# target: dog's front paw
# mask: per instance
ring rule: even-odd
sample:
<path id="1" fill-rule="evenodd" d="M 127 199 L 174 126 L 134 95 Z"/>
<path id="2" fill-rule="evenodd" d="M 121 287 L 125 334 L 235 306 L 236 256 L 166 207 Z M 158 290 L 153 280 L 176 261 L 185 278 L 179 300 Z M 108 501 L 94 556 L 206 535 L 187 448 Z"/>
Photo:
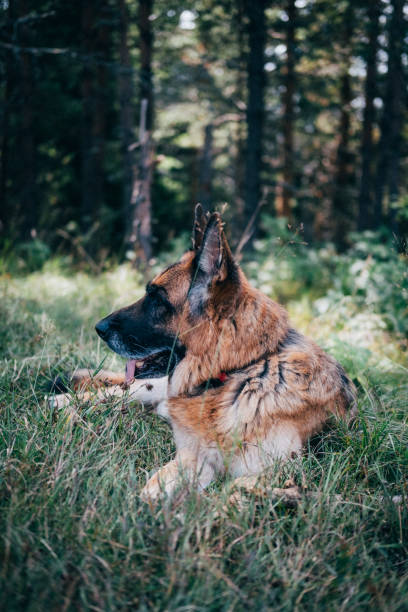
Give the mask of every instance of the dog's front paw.
<path id="1" fill-rule="evenodd" d="M 152 476 L 142 490 L 140 496 L 145 503 L 156 504 L 161 499 L 170 498 L 173 494 L 179 483 L 178 476 L 178 471 L 176 463 L 173 460 L 162 468 Z"/>
<path id="2" fill-rule="evenodd" d="M 166 492 L 165 490 L 166 488 L 163 482 L 159 477 L 159 472 L 158 472 L 152 476 L 142 490 L 140 496 L 143 501 L 147 503 L 154 504 L 158 503 L 159 500 L 165 496 Z"/>
<path id="3" fill-rule="evenodd" d="M 72 399 L 72 397 L 68 394 L 60 394 L 58 395 L 52 395 L 46 396 L 46 400 L 49 408 L 52 409 L 61 409 L 69 405 Z"/>
<path id="4" fill-rule="evenodd" d="M 169 475 L 161 473 L 164 470 L 160 470 L 154 474 L 143 488 L 140 494 L 141 500 L 149 504 L 157 504 L 160 500 L 169 499 L 172 495 L 177 484 L 174 479 L 170 480 L 165 477 Z"/>

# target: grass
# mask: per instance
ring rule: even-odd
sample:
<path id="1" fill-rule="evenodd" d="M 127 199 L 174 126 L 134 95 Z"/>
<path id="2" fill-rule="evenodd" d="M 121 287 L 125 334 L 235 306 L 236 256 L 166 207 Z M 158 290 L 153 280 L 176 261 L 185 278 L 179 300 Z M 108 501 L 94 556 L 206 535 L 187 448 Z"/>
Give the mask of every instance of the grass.
<path id="1" fill-rule="evenodd" d="M 372 610 L 400 611 L 408 609 L 407 522 L 408 431 L 407 426 L 408 391 L 406 361 L 399 339 L 387 331 L 380 316 L 355 306 L 351 317 L 346 295 L 336 311 L 316 308 L 309 292 L 301 286 L 287 303 L 295 325 L 321 341 L 346 367 L 359 387 L 359 416 L 352 429 L 338 427 L 316 437 L 302 458 L 275 469 L 270 483 L 280 487 L 289 476 L 310 492 L 296 509 L 268 500 L 247 496 L 243 509 L 228 505 L 228 483 L 219 481 L 202 496 L 190 493 L 173 505 L 151 509 L 140 501 L 138 494 L 149 473 L 173 457 L 174 446 L 167 426 L 136 403 L 125 410 L 116 400 L 95 408 L 88 405 L 57 411 L 49 410 L 43 396 L 53 375 L 80 366 L 123 368 L 123 361 L 99 343 L 92 327 L 101 316 L 141 295 L 143 285 L 125 266 L 95 277 L 84 274 L 64 274 L 50 264 L 42 272 L 1 280 L 0 459 L 0 610 L 248 610 Z M 402 496 L 402 503 L 393 503 L 392 496 Z"/>

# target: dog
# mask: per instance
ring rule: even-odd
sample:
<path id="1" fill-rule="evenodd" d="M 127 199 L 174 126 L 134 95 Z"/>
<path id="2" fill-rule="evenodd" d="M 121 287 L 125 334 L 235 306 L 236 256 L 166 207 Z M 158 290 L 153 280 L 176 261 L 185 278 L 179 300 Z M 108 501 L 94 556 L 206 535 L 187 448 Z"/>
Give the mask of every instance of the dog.
<path id="1" fill-rule="evenodd" d="M 309 438 L 321 430 L 333 416 L 348 419 L 354 415 L 356 403 L 355 388 L 340 364 L 313 342 L 291 327 L 284 308 L 250 285 L 230 251 L 220 213 L 205 214 L 197 204 L 193 229 L 193 248 L 148 283 L 145 296 L 135 303 L 114 312 L 97 323 L 96 331 L 112 350 L 127 359 L 125 375 L 101 372 L 92 380 L 88 371 L 78 371 L 73 384 L 80 386 L 88 382 L 105 385 L 104 394 L 121 395 L 152 404 L 157 414 L 170 423 L 177 448 L 176 456 L 150 478 L 140 495 L 146 501 L 157 501 L 162 495 L 171 497 L 182 482 L 203 490 L 221 473 L 235 477 L 256 476 L 279 460 L 285 460 L 299 454 Z M 68 396 L 60 396 L 59 406 L 69 401 Z"/>

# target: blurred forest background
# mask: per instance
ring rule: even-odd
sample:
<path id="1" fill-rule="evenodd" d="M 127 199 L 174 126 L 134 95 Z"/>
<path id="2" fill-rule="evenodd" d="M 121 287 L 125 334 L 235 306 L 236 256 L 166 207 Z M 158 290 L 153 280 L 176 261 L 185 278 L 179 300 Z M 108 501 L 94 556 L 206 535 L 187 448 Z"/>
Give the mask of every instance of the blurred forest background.
<path id="1" fill-rule="evenodd" d="M 227 220 L 236 243 L 260 202 L 264 216 L 283 219 L 308 245 L 330 241 L 342 252 L 353 242 L 350 231 L 378 231 L 378 237 L 395 236 L 400 250 L 408 227 L 407 29 L 408 3 L 403 0 L 199 0 L 195 1 L 129 0 L 2 0 L 0 7 L 0 139 L 1 255 L 17 251 L 25 261 L 41 261 L 53 253 L 68 254 L 98 269 L 111 259 L 145 262 L 169 246 L 170 240 L 190 230 L 193 204 L 199 200 L 207 209 L 228 202 Z M 268 231 L 258 219 L 255 231 L 261 237 Z"/>

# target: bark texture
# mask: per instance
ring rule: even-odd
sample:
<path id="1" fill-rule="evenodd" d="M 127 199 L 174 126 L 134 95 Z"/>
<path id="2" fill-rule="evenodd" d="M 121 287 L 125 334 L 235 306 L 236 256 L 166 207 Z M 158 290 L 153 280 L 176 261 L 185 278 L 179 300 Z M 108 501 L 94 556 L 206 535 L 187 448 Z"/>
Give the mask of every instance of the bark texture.
<path id="1" fill-rule="evenodd" d="M 351 1 L 345 10 L 343 18 L 341 44 L 343 54 L 342 63 L 342 72 L 340 82 L 340 109 L 339 142 L 337 151 L 335 179 L 333 198 L 333 210 L 335 221 L 334 239 L 341 250 L 347 247 L 347 235 L 352 227 L 353 212 L 352 208 L 353 196 L 353 156 L 350 150 L 351 106 L 352 97 L 351 78 L 349 72 L 350 67 L 354 12 Z"/>
<path id="2" fill-rule="evenodd" d="M 206 211 L 210 210 L 212 202 L 212 168 L 213 146 L 213 124 L 211 123 L 205 127 L 204 136 L 204 145 L 202 149 L 199 161 L 199 179 L 198 200 L 202 205 L 204 210 Z"/>
<path id="3" fill-rule="evenodd" d="M 107 77 L 106 66 L 104 61 L 109 45 L 109 30 L 107 22 L 103 14 L 105 4 L 94 0 L 82 3 L 81 23 L 82 49 L 85 59 L 81 82 L 82 109 L 81 142 L 82 200 L 82 225 L 84 233 L 98 221 L 98 214 L 104 202 L 104 147 L 106 136 L 106 95 Z"/>
<path id="4" fill-rule="evenodd" d="M 249 50 L 247 63 L 248 83 L 247 126 L 248 133 L 247 135 L 245 195 L 245 205 L 244 209 L 246 220 L 250 218 L 256 208 L 261 197 L 262 144 L 264 123 L 264 96 L 265 84 L 264 61 L 264 52 L 266 36 L 266 24 L 265 11 L 267 4 L 266 0 L 245 0 L 244 4 L 246 17 L 248 21 L 249 41 Z"/>
<path id="5" fill-rule="evenodd" d="M 359 200 L 358 227 L 359 231 L 367 229 L 373 226 L 373 195 L 372 191 L 373 175 L 373 160 L 374 154 L 373 129 L 375 124 L 376 114 L 374 103 L 377 90 L 377 60 L 379 25 L 379 19 L 381 12 L 380 2 L 377 0 L 372 0 L 369 4 L 367 9 L 368 17 L 368 38 L 366 68 L 365 95 L 365 104 L 363 120 L 363 128 L 361 154 L 362 156 L 362 167 Z"/>
<path id="6" fill-rule="evenodd" d="M 26 240 L 30 237 L 38 222 L 36 175 L 36 151 L 34 131 L 34 111 L 33 107 L 34 101 L 33 58 L 29 52 L 21 51 L 18 56 L 21 88 L 21 127 L 19 135 L 19 148 L 21 152 L 21 165 L 23 181 L 20 198 L 23 215 L 22 235 Z M 30 45 L 30 31 L 29 26 L 23 19 L 29 12 L 28 6 L 25 0 L 19 0 L 17 4 L 19 17 L 22 23 L 17 26 L 19 30 L 19 42 L 23 47 Z"/>
<path id="7" fill-rule="evenodd" d="M 127 228 L 131 218 L 131 202 L 133 178 L 135 137 L 134 131 L 133 74 L 131 63 L 128 35 L 129 27 L 129 12 L 126 0 L 119 0 L 120 30 L 119 52 L 120 54 L 120 68 L 118 82 L 120 110 L 121 140 L 123 164 L 123 199 L 122 203 L 124 227 Z"/>
<path id="8" fill-rule="evenodd" d="M 140 41 L 140 97 L 141 101 L 139 127 L 139 142 L 138 159 L 134 168 L 132 193 L 131 198 L 131 220 L 130 231 L 126 241 L 129 250 L 134 252 L 136 265 L 146 266 L 151 258 L 152 252 L 151 210 L 152 206 L 151 199 L 151 191 L 153 171 L 154 147 L 152 137 L 154 110 L 152 71 L 153 39 L 153 32 L 150 19 L 153 9 L 153 0 L 139 0 L 138 22 Z"/>
<path id="9" fill-rule="evenodd" d="M 403 120 L 403 99 L 405 92 L 404 74 L 402 63 L 402 54 L 406 23 L 403 12 L 404 0 L 392 0 L 393 13 L 390 18 L 388 32 L 388 68 L 381 127 L 381 134 L 379 146 L 379 158 L 377 170 L 377 177 L 375 195 L 375 226 L 382 225 L 384 211 L 383 207 L 385 191 L 388 190 L 389 213 L 392 229 L 397 232 L 395 216 L 395 211 L 392 206 L 399 196 L 399 184 L 402 124 Z"/>
<path id="10" fill-rule="evenodd" d="M 281 191 L 281 195 L 277 200 L 276 207 L 278 215 L 290 219 L 294 189 L 294 98 L 296 82 L 295 69 L 296 60 L 295 55 L 296 7 L 295 0 L 288 0 L 286 8 L 286 12 L 288 17 L 286 33 L 286 46 L 287 50 L 284 77 L 283 112 L 282 132 L 283 134 L 283 183 Z"/>

